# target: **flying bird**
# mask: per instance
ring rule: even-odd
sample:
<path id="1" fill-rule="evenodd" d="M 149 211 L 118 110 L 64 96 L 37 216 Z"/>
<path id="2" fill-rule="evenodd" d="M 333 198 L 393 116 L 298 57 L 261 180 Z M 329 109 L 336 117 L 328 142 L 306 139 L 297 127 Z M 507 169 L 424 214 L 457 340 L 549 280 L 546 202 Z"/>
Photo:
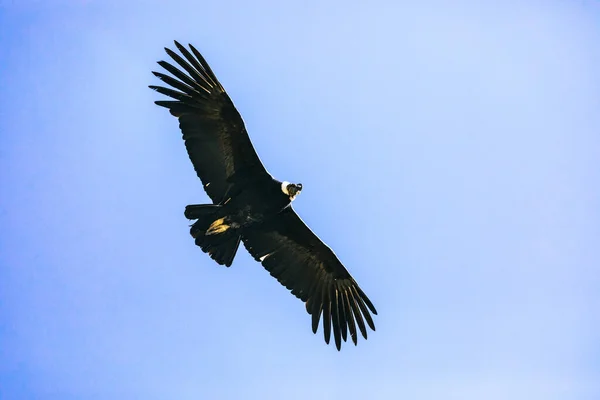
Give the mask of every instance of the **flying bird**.
<path id="1" fill-rule="evenodd" d="M 155 101 L 157 105 L 167 108 L 178 120 L 188 154 L 195 170 L 213 204 L 186 205 L 184 216 L 194 221 L 189 232 L 199 247 L 220 265 L 231 266 L 241 241 L 254 259 L 294 295 L 305 303 L 307 312 L 312 316 L 312 330 L 316 334 L 321 318 L 325 342 L 329 344 L 332 332 L 338 351 L 341 347 L 341 340 L 347 341 L 348 332 L 353 343 L 357 344 L 357 330 L 367 339 L 367 324 L 374 332 L 375 328 L 371 314 L 377 314 L 375 307 L 332 250 L 313 233 L 292 208 L 291 203 L 301 192 L 302 184 L 274 179 L 261 162 L 251 142 L 243 121 L 232 101 L 198 50 L 189 44 L 189 50 L 175 40 L 175 44 L 181 55 L 167 48 L 164 49 L 178 67 L 166 61 L 158 61 L 159 65 L 171 75 L 159 72 L 152 73 L 171 88 L 151 85 L 150 88 L 173 99 Z"/>

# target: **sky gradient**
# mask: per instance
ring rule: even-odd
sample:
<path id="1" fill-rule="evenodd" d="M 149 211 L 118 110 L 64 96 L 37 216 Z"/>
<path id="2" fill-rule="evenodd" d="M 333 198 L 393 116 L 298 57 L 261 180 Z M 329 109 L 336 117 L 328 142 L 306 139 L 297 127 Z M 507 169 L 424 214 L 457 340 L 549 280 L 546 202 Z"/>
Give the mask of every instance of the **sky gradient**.
<path id="1" fill-rule="evenodd" d="M 173 2 L 17 1 L 0 1 L 0 375 L 0 399 L 325 399 L 590 400 L 600 398 L 600 3 L 593 1 L 444 1 L 381 2 L 363 6 L 345 1 L 274 2 Z M 146 87 L 160 82 L 150 74 L 174 39 L 195 45 L 203 54 L 239 110 L 261 159 L 276 178 L 304 184 L 293 207 L 317 234 L 331 246 L 379 310 L 374 331 L 356 347 L 346 344 L 339 353 L 312 332 L 305 308 L 242 249 L 229 269 L 217 265 L 193 244 L 183 212 L 185 205 L 209 202 L 187 157 L 176 120 L 152 102 L 162 97 Z"/>

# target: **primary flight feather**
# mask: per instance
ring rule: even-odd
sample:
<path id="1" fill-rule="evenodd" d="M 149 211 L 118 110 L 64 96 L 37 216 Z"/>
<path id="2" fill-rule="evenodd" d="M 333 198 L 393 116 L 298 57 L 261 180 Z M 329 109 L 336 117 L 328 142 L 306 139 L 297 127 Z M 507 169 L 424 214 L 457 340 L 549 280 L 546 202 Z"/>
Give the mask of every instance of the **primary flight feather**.
<path id="1" fill-rule="evenodd" d="M 356 346 L 358 331 L 367 339 L 367 326 L 375 330 L 371 314 L 377 314 L 375 307 L 330 248 L 315 235 L 293 210 L 291 203 L 302 190 L 302 185 L 274 179 L 263 166 L 251 142 L 241 117 L 231 100 L 203 57 L 191 44 L 188 49 L 174 41 L 181 55 L 167 48 L 166 52 L 178 66 L 165 61 L 157 63 L 172 75 L 156 72 L 152 73 L 170 87 L 150 86 L 154 90 L 173 99 L 156 101 L 157 105 L 167 108 L 178 120 L 188 154 L 196 172 L 213 204 L 187 205 L 184 216 L 194 221 L 190 233 L 199 247 L 220 265 L 231 266 L 241 241 L 256 261 L 260 262 L 267 271 L 306 304 L 306 310 L 312 317 L 312 328 L 315 333 L 322 319 L 325 342 L 329 343 L 332 333 L 338 351 L 348 335 Z"/>

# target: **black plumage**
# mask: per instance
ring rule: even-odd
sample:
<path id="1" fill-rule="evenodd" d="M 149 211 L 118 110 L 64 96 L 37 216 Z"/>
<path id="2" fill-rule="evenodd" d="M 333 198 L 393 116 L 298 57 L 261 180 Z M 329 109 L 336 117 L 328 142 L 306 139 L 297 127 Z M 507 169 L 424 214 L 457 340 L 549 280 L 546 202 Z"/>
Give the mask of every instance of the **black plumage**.
<path id="1" fill-rule="evenodd" d="M 166 47 L 166 52 L 180 68 L 165 61 L 158 62 L 171 76 L 158 72 L 152 73 L 170 87 L 149 86 L 174 100 L 156 101 L 157 105 L 167 108 L 178 119 L 187 151 L 196 172 L 213 204 L 186 206 L 185 216 L 195 221 L 191 227 L 190 233 L 198 246 L 219 264 L 230 266 L 241 241 L 256 261 L 261 262 L 264 268 L 293 294 L 305 303 L 307 312 L 312 315 L 312 328 L 315 334 L 322 319 L 325 341 L 329 343 L 332 332 L 338 351 L 349 334 L 352 341 L 357 344 L 357 328 L 366 340 L 367 334 L 366 325 L 375 330 L 371 314 L 377 314 L 375 307 L 330 248 L 315 235 L 292 209 L 291 202 L 301 191 L 303 185 L 275 180 L 266 170 L 253 147 L 241 117 L 227 94 L 202 56 L 191 44 L 188 49 L 175 42 L 181 56 Z"/>

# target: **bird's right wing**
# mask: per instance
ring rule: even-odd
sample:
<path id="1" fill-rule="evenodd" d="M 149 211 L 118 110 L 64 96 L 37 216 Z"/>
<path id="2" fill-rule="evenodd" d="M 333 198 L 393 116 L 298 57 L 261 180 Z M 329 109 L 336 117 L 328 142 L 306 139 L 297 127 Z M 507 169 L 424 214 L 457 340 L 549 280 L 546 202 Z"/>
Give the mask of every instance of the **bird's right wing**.
<path id="1" fill-rule="evenodd" d="M 176 67 L 165 61 L 158 62 L 171 76 L 158 72 L 152 73 L 172 88 L 149 86 L 154 90 L 175 100 L 155 101 L 157 105 L 167 108 L 171 114 L 178 118 L 188 154 L 198 176 L 201 180 L 208 195 L 215 205 L 224 201 L 227 194 L 234 181 L 249 177 L 259 178 L 268 174 L 253 147 L 241 117 L 227 94 L 202 56 L 193 46 L 189 45 L 191 52 L 175 41 L 176 46 L 184 57 L 165 47 L 166 52 L 181 68 Z"/>
<path id="2" fill-rule="evenodd" d="M 267 269 L 281 284 L 285 286 L 297 297 L 306 303 L 306 309 L 312 316 L 312 329 L 316 333 L 322 314 L 325 341 L 329 343 L 332 329 L 337 349 L 341 348 L 341 338 L 346 342 L 348 330 L 355 345 L 357 341 L 357 325 L 364 338 L 368 338 L 365 323 L 372 329 L 376 330 L 370 313 L 377 314 L 375 307 L 330 248 L 317 237 L 300 218 L 291 207 L 287 207 L 283 212 L 263 223 L 244 232 L 242 240 L 249 253 Z"/>

